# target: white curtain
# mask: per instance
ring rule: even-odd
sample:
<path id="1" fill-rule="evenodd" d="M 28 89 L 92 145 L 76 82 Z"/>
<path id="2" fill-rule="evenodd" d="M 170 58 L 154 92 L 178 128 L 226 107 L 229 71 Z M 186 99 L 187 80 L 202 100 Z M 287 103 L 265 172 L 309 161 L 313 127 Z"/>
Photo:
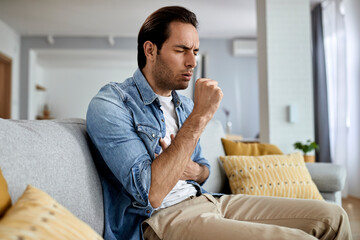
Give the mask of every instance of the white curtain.
<path id="1" fill-rule="evenodd" d="M 329 126 L 330 146 L 331 157 L 333 163 L 347 166 L 348 156 L 347 150 L 350 124 L 348 101 L 348 83 L 346 73 L 346 45 L 345 22 L 345 8 L 343 0 L 327 0 L 322 3 L 323 15 L 323 27 L 324 41 L 328 97 Z M 343 192 L 343 196 L 347 196 L 347 185 Z"/>

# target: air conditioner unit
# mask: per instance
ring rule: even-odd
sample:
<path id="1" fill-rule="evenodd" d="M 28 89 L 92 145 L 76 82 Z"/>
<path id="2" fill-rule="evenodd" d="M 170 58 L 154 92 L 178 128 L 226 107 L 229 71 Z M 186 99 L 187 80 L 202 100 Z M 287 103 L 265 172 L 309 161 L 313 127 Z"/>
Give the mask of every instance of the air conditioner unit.
<path id="1" fill-rule="evenodd" d="M 250 40 L 236 39 L 237 40 L 233 40 L 233 55 L 236 56 L 257 56 L 257 42 L 254 38 L 254 40 Z"/>

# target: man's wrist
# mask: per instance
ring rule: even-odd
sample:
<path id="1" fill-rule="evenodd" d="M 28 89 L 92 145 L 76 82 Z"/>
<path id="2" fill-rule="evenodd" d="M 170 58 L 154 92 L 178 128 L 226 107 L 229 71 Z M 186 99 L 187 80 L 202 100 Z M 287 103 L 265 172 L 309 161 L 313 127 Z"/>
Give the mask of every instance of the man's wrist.
<path id="1" fill-rule="evenodd" d="M 202 131 L 205 127 L 209 121 L 211 119 L 209 119 L 205 116 L 198 113 L 194 111 L 189 115 L 188 120 L 190 120 L 194 125 L 195 123 L 196 128 Z"/>

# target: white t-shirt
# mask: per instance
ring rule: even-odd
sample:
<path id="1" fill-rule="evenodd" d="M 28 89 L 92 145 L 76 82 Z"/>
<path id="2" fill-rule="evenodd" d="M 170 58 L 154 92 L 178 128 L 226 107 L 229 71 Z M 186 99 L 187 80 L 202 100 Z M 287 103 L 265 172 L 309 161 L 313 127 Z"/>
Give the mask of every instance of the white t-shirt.
<path id="1" fill-rule="evenodd" d="M 166 134 L 164 140 L 168 147 L 171 143 L 171 134 L 176 135 L 178 131 L 178 121 L 174 105 L 172 101 L 172 96 L 166 97 L 162 96 L 158 96 L 161 105 L 161 109 L 163 112 L 166 128 Z M 183 180 L 179 180 L 172 190 L 168 194 L 164 199 L 161 205 L 158 209 L 168 207 L 180 202 L 192 196 L 196 196 L 197 191 L 195 187 L 191 184 L 190 184 Z"/>

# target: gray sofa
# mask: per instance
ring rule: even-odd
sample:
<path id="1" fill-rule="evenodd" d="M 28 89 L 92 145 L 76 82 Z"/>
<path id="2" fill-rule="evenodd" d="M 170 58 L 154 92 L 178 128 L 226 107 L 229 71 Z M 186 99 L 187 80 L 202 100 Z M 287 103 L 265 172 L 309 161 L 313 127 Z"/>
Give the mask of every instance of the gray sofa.
<path id="1" fill-rule="evenodd" d="M 8 120 L 0 119 L 0 167 L 8 183 L 9 191 L 14 203 L 29 184 L 42 189 L 67 208 L 79 218 L 86 222 L 99 233 L 103 234 L 104 223 L 102 190 L 99 178 L 92 159 L 92 145 L 86 133 L 85 121 L 81 119 L 49 120 L 42 121 L 16 120 Z M 220 138 L 225 136 L 221 123 L 217 121 L 211 121 L 200 139 L 204 156 L 211 162 L 212 170 L 210 178 L 205 185 L 205 189 L 212 192 L 229 192 L 227 179 L 218 160 L 219 156 L 224 154 Z M 326 200 L 341 204 L 341 192 L 345 179 L 345 171 L 343 167 L 331 164 L 321 164 L 317 163 L 307 165 L 314 181 Z"/>

